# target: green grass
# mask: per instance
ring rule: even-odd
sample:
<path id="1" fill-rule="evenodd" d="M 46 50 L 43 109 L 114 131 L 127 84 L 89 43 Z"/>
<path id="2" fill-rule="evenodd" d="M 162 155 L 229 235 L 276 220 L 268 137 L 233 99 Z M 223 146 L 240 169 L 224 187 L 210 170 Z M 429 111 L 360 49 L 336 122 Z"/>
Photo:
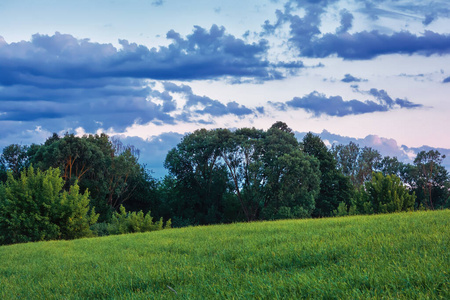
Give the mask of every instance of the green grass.
<path id="1" fill-rule="evenodd" d="M 174 229 L 155 232 L 68 241 L 42 242 L 0 247 L 0 299 L 89 299 L 102 298 L 125 299 L 236 299 L 261 298 L 270 299 L 285 298 L 289 299 L 302 298 L 353 299 L 361 298 L 450 299 L 450 210 L 440 211 L 308 220 L 296 220 Z"/>

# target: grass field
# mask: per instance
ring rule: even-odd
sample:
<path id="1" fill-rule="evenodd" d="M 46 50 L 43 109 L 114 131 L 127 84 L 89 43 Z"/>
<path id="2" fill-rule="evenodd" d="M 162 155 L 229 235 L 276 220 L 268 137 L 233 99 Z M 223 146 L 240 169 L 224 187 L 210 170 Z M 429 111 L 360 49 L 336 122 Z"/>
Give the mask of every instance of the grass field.
<path id="1" fill-rule="evenodd" d="M 0 299 L 85 299 L 105 298 L 126 299 L 193 299 L 300 298 L 355 299 L 359 298 L 450 299 L 450 210 L 440 211 L 308 220 L 296 220 L 173 229 L 155 232 L 68 241 L 43 242 L 5 246 L 0 247 Z"/>

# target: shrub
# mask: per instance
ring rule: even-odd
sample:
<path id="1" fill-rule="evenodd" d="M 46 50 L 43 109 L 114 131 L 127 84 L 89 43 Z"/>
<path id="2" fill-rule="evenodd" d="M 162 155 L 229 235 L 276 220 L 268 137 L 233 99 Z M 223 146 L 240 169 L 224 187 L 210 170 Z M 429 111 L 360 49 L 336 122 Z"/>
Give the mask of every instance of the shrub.
<path id="1" fill-rule="evenodd" d="M 163 229 L 163 220 L 161 217 L 158 221 L 154 222 L 149 211 L 146 215 L 142 211 L 136 212 L 127 212 L 123 206 L 120 206 L 119 212 L 115 212 L 112 217 L 111 224 L 109 228 L 109 234 L 123 234 L 128 233 L 143 232 L 154 231 Z M 167 223 L 165 228 L 170 228 L 171 224 L 170 219 Z"/>
<path id="2" fill-rule="evenodd" d="M 409 211 L 414 209 L 415 199 L 416 197 L 414 193 L 410 194 L 407 188 L 404 186 L 399 177 L 392 175 L 385 176 L 381 173 L 374 173 L 371 181 L 365 183 L 365 188 L 375 213 L 387 213 L 405 211 Z"/>
<path id="3" fill-rule="evenodd" d="M 6 244 L 57 239 L 72 239 L 93 235 L 89 227 L 97 221 L 98 216 L 89 206 L 89 195 L 87 191 L 80 195 L 77 181 L 70 187 L 69 192 L 63 190 L 64 181 L 61 177 L 59 169 L 50 169 L 44 172 L 36 170 L 31 166 L 20 174 L 20 178 L 16 179 L 9 172 L 6 184 L 0 184 L 0 244 Z"/>

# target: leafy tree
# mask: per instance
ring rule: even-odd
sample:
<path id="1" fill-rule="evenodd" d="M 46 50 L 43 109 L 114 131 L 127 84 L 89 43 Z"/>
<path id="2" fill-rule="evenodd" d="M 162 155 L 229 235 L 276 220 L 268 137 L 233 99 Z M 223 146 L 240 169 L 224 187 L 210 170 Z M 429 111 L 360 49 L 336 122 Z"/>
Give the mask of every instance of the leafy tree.
<path id="1" fill-rule="evenodd" d="M 310 217 L 315 207 L 315 202 L 319 191 L 320 181 L 319 162 L 314 158 L 305 154 L 299 150 L 285 154 L 278 159 L 278 164 L 283 171 L 277 181 L 279 188 L 276 195 L 271 192 L 272 198 L 266 202 L 262 213 L 265 218 L 270 219 L 299 218 L 303 218 Z"/>
<path id="2" fill-rule="evenodd" d="M 423 204 L 427 207 L 433 209 L 436 207 L 443 207 L 446 203 L 449 197 L 449 192 L 446 184 L 449 179 L 449 175 L 442 163 L 443 159 L 445 159 L 445 155 L 441 155 L 438 151 L 434 150 L 422 151 L 418 153 L 414 161 L 416 169 L 415 170 L 416 188 L 419 199 L 418 205 Z"/>
<path id="3" fill-rule="evenodd" d="M 45 170 L 51 168 L 61 168 L 65 183 L 64 187 L 67 191 L 70 185 L 77 181 L 82 192 L 89 188 L 93 206 L 97 207 L 101 221 L 108 220 L 114 210 L 118 209 L 120 205 L 132 197 L 139 182 L 138 177 L 143 175 L 134 150 L 121 146 L 117 142 L 113 145 L 106 134 L 78 137 L 72 134 L 66 134 L 63 138 L 55 134 L 41 146 L 33 150 L 30 160 L 36 167 Z"/>
<path id="4" fill-rule="evenodd" d="M 252 128 L 243 128 L 232 132 L 227 129 L 221 129 L 217 131 L 220 142 L 218 146 L 221 158 L 225 163 L 228 168 L 228 173 L 234 186 L 234 190 L 243 212 L 247 221 L 256 220 L 261 206 L 262 193 L 261 182 L 263 182 L 263 164 L 261 160 L 262 154 L 261 150 L 263 141 L 265 135 L 263 131 Z"/>
<path id="5" fill-rule="evenodd" d="M 357 189 L 363 185 L 366 181 L 370 180 L 373 172 L 379 169 L 381 160 L 382 158 L 379 152 L 369 147 L 360 148 L 357 144 L 351 142 L 347 145 L 334 145 L 332 149 L 333 154 L 336 160 L 338 169 L 346 176 L 349 176 L 355 188 Z"/>
<path id="6" fill-rule="evenodd" d="M 8 174 L 8 178 L 5 184 L 0 184 L 0 244 L 6 244 L 55 239 L 72 239 L 92 235 L 89 226 L 95 223 L 98 217 L 89 206 L 89 196 L 87 191 L 83 194 L 79 194 L 79 188 L 76 181 L 67 192 L 63 190 L 64 182 L 58 169 L 51 168 L 44 172 L 39 170 L 35 170 L 31 165 L 27 170 L 22 172 L 19 179 L 15 179 L 10 171 Z"/>
<path id="7" fill-rule="evenodd" d="M 234 221 L 230 217 L 239 204 L 240 208 L 234 212 L 234 220 L 245 220 L 250 221 L 262 218 L 267 219 L 310 216 L 319 187 L 319 173 L 317 160 L 301 151 L 298 142 L 290 129 L 283 122 L 277 122 L 266 132 L 252 128 L 244 128 L 233 131 L 226 129 L 209 130 L 203 129 L 186 136 L 166 157 L 165 165 L 176 183 L 177 200 L 172 201 L 174 227 L 188 220 L 194 220 L 202 224 L 224 221 Z"/>
<path id="8" fill-rule="evenodd" d="M 138 176 L 133 176 L 129 181 L 129 185 L 135 187 L 133 192 L 130 198 L 121 204 L 126 208 L 127 211 L 139 211 L 141 210 L 145 213 L 152 211 L 154 217 L 158 218 L 163 216 L 161 209 L 162 203 L 161 198 L 159 194 L 159 187 L 160 183 L 154 178 L 152 176 L 149 170 L 142 164 Z M 166 220 L 170 218 L 169 216 Z"/>
<path id="9" fill-rule="evenodd" d="M 177 222 L 183 223 L 187 221 L 202 224 L 218 223 L 221 222 L 223 215 L 223 198 L 229 187 L 228 179 L 225 166 L 219 162 L 218 136 L 215 131 L 211 130 L 202 129 L 185 136 L 179 144 L 168 153 L 164 164 L 168 170 L 170 175 L 175 178 L 177 192 L 179 196 L 178 200 L 173 198 L 171 207 L 173 215 L 180 219 L 173 219 L 174 226 L 177 226 Z"/>
<path id="10" fill-rule="evenodd" d="M 384 175 L 395 175 L 401 178 L 402 178 L 403 174 L 403 171 L 405 167 L 405 164 L 399 161 L 397 157 L 393 157 L 385 156 L 387 157 L 383 157 L 380 163 L 380 172 Z"/>
<path id="11" fill-rule="evenodd" d="M 319 161 L 300 150 L 300 146 L 292 131 L 283 122 L 277 122 L 267 131 L 262 150 L 262 160 L 264 164 L 263 174 L 264 174 L 264 199 L 262 215 L 264 219 L 270 219 L 296 217 L 309 217 L 315 206 L 315 201 L 319 192 L 320 178 Z"/>
<path id="12" fill-rule="evenodd" d="M 3 183 L 7 179 L 6 173 L 8 170 L 11 171 L 14 177 L 17 178 L 23 169 L 28 166 L 28 153 L 27 155 L 28 148 L 27 146 L 23 146 L 16 144 L 11 144 L 3 149 L 2 153 L 0 156 L 0 178 Z"/>
<path id="13" fill-rule="evenodd" d="M 326 146 L 320 137 L 309 132 L 304 136 L 302 143 L 303 150 L 310 155 L 316 157 L 319 161 L 320 165 L 319 167 L 321 175 L 320 180 L 320 192 L 317 198 L 315 208 L 313 215 L 315 217 L 331 216 L 336 209 L 337 209 L 341 202 L 347 206 L 351 205 L 350 200 L 353 196 L 353 188 L 349 178 L 345 176 L 337 169 L 337 165 L 334 157 L 331 151 Z"/>
<path id="14" fill-rule="evenodd" d="M 389 175 L 385 176 L 379 172 L 373 174 L 371 181 L 366 182 L 365 187 L 365 191 L 367 195 L 374 213 L 388 213 L 413 210 L 416 197 L 414 193 L 410 194 L 407 188 L 404 186 L 399 177 L 395 175 Z"/>

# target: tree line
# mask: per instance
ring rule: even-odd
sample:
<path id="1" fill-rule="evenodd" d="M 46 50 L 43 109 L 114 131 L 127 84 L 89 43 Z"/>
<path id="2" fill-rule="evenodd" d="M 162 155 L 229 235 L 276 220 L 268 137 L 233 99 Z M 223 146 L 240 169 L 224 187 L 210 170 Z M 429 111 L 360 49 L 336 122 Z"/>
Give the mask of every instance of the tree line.
<path id="1" fill-rule="evenodd" d="M 4 243 L 145 231 L 162 229 L 164 225 L 177 227 L 245 221 L 326 217 L 338 215 L 383 213 L 413 210 L 446 208 L 450 206 L 449 176 L 441 161 L 446 158 L 437 151 L 420 152 L 412 164 L 406 164 L 393 157 L 382 157 L 379 152 L 369 147 L 361 148 L 353 142 L 328 148 L 319 136 L 309 133 L 301 141 L 297 140 L 292 130 L 283 122 L 276 122 L 267 131 L 254 128 L 199 130 L 185 136 L 178 145 L 168 152 L 164 164 L 169 174 L 160 180 L 153 178 L 146 166 L 138 164 L 139 150 L 104 134 L 79 137 L 69 133 L 61 137 L 54 133 L 44 144 L 25 146 L 13 144 L 4 148 L 0 158 L 0 233 L 0 243 Z M 46 223 L 46 230 L 34 225 Z M 14 233 L 14 237 L 5 237 L 5 232 Z M 32 222 L 26 219 L 32 214 Z M 78 219 L 79 225 L 72 225 Z"/>

